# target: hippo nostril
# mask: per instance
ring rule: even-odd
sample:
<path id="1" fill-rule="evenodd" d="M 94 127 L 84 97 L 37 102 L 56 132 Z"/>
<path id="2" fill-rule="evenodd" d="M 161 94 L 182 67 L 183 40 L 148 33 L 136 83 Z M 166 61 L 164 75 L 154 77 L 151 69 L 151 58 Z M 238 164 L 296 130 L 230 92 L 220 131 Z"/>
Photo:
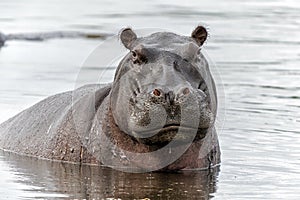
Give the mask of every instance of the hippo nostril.
<path id="1" fill-rule="evenodd" d="M 176 99 L 180 101 L 184 101 L 190 96 L 192 92 L 191 88 L 187 87 L 182 87 L 184 88 L 181 88 L 178 90 L 176 95 Z"/>
<path id="2" fill-rule="evenodd" d="M 190 89 L 188 88 L 184 88 L 182 92 L 184 94 L 182 95 L 186 95 L 190 94 Z"/>
<path id="3" fill-rule="evenodd" d="M 161 94 L 160 90 L 156 89 L 153 90 L 153 95 L 156 96 L 160 96 Z"/>

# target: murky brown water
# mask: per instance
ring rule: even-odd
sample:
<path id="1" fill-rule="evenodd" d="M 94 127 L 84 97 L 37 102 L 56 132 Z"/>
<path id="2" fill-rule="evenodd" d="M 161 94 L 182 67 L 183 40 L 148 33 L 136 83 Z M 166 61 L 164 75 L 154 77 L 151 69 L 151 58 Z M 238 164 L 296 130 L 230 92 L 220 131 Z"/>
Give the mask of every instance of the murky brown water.
<path id="1" fill-rule="evenodd" d="M 219 173 L 206 171 L 169 174 L 160 173 L 138 174 L 128 174 L 104 168 L 65 164 L 18 156 L 0 151 L 0 197 L 6 199 L 83 199 L 144 199 L 207 199 L 211 197 L 218 199 L 299 199 L 300 177 L 300 52 L 300 37 L 299 33 L 300 21 L 300 4 L 297 0 L 273 1 L 264 0 L 240 1 L 236 0 L 224 1 L 209 0 L 201 1 L 144 1 L 112 1 L 41 1 L 31 0 L 24 2 L 12 0 L 1 0 L 0 5 L 0 31 L 7 33 L 17 33 L 51 31 L 81 31 L 85 32 L 118 33 L 119 29 L 128 25 L 134 28 L 160 28 L 172 30 L 184 34 L 189 34 L 198 23 L 203 22 L 210 27 L 210 37 L 204 49 L 216 66 L 219 73 L 217 84 L 223 84 L 224 91 L 220 93 L 221 102 L 226 112 L 224 126 L 221 126 L 223 111 L 218 126 L 222 152 L 222 161 Z M 55 39 L 42 42 L 24 41 L 9 41 L 0 51 L 0 121 L 4 121 L 25 108 L 50 95 L 75 88 L 81 65 L 91 52 L 100 44 L 102 40 L 80 39 Z M 93 74 L 101 71 L 101 66 L 91 66 L 84 69 L 86 74 Z M 107 74 L 99 80 L 104 83 L 112 80 L 113 69 L 109 69 Z M 90 82 L 87 75 L 81 84 Z"/>

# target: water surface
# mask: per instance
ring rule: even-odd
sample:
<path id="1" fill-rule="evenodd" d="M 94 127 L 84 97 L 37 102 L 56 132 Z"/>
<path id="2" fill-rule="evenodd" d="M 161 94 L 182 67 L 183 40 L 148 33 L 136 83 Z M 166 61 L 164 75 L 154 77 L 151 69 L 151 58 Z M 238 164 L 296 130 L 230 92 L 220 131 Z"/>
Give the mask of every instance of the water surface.
<path id="1" fill-rule="evenodd" d="M 51 198 L 58 199 L 80 198 L 93 199 L 117 198 L 124 199 L 202 199 L 269 199 L 299 199 L 300 177 L 300 51 L 300 3 L 295 0 L 276 1 L 262 0 L 240 1 L 236 0 L 222 1 L 211 0 L 199 1 L 122 1 L 45 1 L 31 0 L 24 2 L 12 0 L 1 0 L 0 5 L 0 30 L 5 33 L 19 33 L 53 31 L 71 31 L 96 32 L 114 34 L 122 27 L 167 29 L 188 35 L 198 23 L 204 23 L 209 27 L 210 37 L 204 47 L 219 72 L 216 76 L 218 87 L 224 89 L 221 93 L 221 108 L 225 107 L 225 122 L 219 131 L 222 154 L 220 173 L 207 171 L 170 174 L 157 173 L 141 174 L 127 174 L 104 168 L 74 165 L 38 160 L 26 157 L 21 157 L 3 152 L 0 155 L 0 176 L 5 177 L 0 180 L 0 195 L 9 199 Z M 42 42 L 24 41 L 9 41 L 0 51 L 0 121 L 4 121 L 20 111 L 50 95 L 75 88 L 77 77 L 81 66 L 92 50 L 100 44 L 102 40 L 81 38 L 73 39 L 50 39 Z M 91 66 L 84 69 L 87 75 L 101 71 L 101 66 Z M 100 79 L 105 83 L 113 78 L 108 75 Z M 81 82 L 89 83 L 88 76 Z M 111 68 L 108 74 L 114 74 Z"/>

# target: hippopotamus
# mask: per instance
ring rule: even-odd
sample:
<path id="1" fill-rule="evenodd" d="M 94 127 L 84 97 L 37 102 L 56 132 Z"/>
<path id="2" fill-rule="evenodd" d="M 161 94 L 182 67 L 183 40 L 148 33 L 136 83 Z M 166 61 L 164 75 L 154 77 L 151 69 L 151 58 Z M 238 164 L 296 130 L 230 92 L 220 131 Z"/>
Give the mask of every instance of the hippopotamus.
<path id="1" fill-rule="evenodd" d="M 166 171 L 200 169 L 206 169 L 220 164 L 220 150 L 215 125 L 217 110 L 217 97 L 215 84 L 209 68 L 208 62 L 201 51 L 201 49 L 207 38 L 207 29 L 202 26 L 197 26 L 192 32 L 190 36 L 184 36 L 169 32 L 157 32 L 141 38 L 130 28 L 122 29 L 119 35 L 120 41 L 129 51 L 120 62 L 116 70 L 113 82 L 107 85 L 95 84 L 86 85 L 74 90 L 54 95 L 47 98 L 18 114 L 0 125 L 0 148 L 16 153 L 40 158 L 70 162 L 102 165 L 127 171 Z"/>

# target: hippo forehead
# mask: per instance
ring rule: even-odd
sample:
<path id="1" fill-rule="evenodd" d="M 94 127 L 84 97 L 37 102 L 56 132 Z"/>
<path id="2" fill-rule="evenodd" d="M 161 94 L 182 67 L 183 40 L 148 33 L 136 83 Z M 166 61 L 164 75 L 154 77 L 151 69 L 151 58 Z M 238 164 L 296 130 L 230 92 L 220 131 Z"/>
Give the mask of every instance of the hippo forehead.
<path id="1" fill-rule="evenodd" d="M 146 37 L 137 38 L 135 42 L 134 41 L 133 46 L 140 46 L 140 45 L 144 48 L 153 48 L 159 51 L 167 51 L 186 57 L 187 54 L 192 54 L 196 53 L 199 48 L 200 48 L 196 43 L 191 37 L 177 35 L 177 34 L 169 32 L 158 32 L 150 35 Z"/>

